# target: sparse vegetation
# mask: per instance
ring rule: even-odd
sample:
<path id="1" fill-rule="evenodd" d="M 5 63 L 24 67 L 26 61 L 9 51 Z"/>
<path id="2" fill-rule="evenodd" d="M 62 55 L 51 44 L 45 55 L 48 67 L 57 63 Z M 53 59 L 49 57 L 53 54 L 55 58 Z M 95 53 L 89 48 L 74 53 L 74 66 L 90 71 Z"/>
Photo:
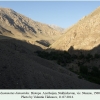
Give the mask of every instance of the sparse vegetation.
<path id="1" fill-rule="evenodd" d="M 99 57 L 100 59 L 100 54 L 95 54 L 94 57 L 98 59 Z"/>
<path id="2" fill-rule="evenodd" d="M 45 51 L 38 51 L 36 52 L 38 55 L 39 56 L 46 59 L 55 61 L 55 62 L 63 67 L 67 66 L 67 64 L 69 64 L 76 60 L 79 62 L 77 64 L 79 68 L 79 72 L 77 71 L 73 71 L 75 70 L 71 67 L 70 66 L 69 70 L 77 74 L 79 74 L 78 78 L 79 77 L 81 79 L 83 78 L 87 80 L 95 83 L 100 84 L 100 70 L 96 67 L 92 67 L 91 71 L 88 66 L 84 65 L 86 63 L 90 63 L 90 61 L 92 61 L 94 59 L 98 59 L 100 56 L 97 54 L 94 55 L 94 56 L 89 53 L 86 55 L 85 55 L 81 53 L 79 54 L 81 55 L 76 55 L 74 54 L 72 55 L 65 51 L 53 51 L 49 52 Z"/>
<path id="3" fill-rule="evenodd" d="M 86 66 L 81 65 L 80 68 L 80 73 L 87 75 L 88 73 L 88 67 Z"/>
<path id="4" fill-rule="evenodd" d="M 0 89 L 49 89 L 60 89 L 75 88 L 73 89 L 88 88 L 100 88 L 100 85 L 96 85 L 100 84 L 100 54 L 95 54 L 96 52 L 99 53 L 100 47 L 100 41 L 98 29 L 100 25 L 99 24 L 100 16 L 96 16 L 94 18 L 95 12 L 93 16 L 87 18 L 91 21 L 89 23 L 87 19 L 82 20 L 80 26 L 80 22 L 72 27 L 68 28 L 62 32 L 57 29 L 57 31 L 54 27 L 52 28 L 45 24 L 31 20 L 31 19 L 24 16 L 10 9 L 2 8 L 0 8 L 1 9 L 0 13 L 0 19 L 1 23 L 0 28 L 0 40 L 1 38 L 0 45 Z M 49 47 L 52 48 L 58 49 L 59 48 L 62 50 L 68 50 L 68 53 L 67 51 L 63 51 L 49 50 L 52 52 L 48 52 L 43 49 L 45 49 Z M 33 51 L 40 50 L 42 51 L 36 51 L 37 55 Z M 89 83 L 91 82 L 98 83 L 96 84 Z M 85 81 L 83 80 L 86 80 L 91 81 L 90 82 Z M 98 15 L 97 11 L 96 10 L 96 15 Z M 38 54 L 41 57 L 37 57 Z M 80 85 L 81 81 L 83 84 Z M 90 54 L 92 53 L 96 55 L 94 55 Z M 58 64 L 62 66 L 60 66 L 56 65 Z M 74 73 L 78 74 L 76 76 Z M 48 60 L 52 60 L 53 61 L 48 61 Z M 77 76 L 78 76 L 79 79 L 77 79 Z M 98 12 L 100 12 L 100 8 L 99 10 Z M 63 35 L 62 33 L 64 33 L 64 37 Z M 66 70 L 69 69 L 70 71 Z M 92 25 L 91 23 L 92 20 Z M 56 62 L 57 64 L 54 63 Z"/>
<path id="5" fill-rule="evenodd" d="M 38 55 L 39 56 L 46 59 L 51 60 L 57 61 L 55 62 L 59 64 L 59 65 L 66 66 L 67 63 L 71 63 L 72 58 L 70 54 L 69 53 L 65 51 L 64 52 L 56 51 L 58 52 L 54 51 L 49 52 L 43 51 L 38 51 L 36 52 Z"/>

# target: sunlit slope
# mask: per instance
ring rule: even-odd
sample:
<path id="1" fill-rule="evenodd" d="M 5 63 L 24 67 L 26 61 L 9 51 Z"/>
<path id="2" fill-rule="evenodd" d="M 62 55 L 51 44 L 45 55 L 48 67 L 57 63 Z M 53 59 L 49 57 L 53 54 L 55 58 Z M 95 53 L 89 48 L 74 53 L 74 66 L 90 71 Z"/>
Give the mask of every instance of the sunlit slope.
<path id="1" fill-rule="evenodd" d="M 62 33 L 61 32 L 56 30 L 49 26 L 49 25 L 34 21 L 31 19 L 23 15 L 18 13 L 11 9 L 7 8 L 0 8 L 0 26 L 6 30 L 10 31 L 12 33 L 7 32 L 9 33 L 5 32 L 7 33 L 3 32 L 0 32 L 0 34 L 7 36 L 13 37 L 15 38 L 24 40 L 29 41 L 29 42 L 34 44 L 34 42 L 44 40 L 48 42 L 50 44 L 52 43 L 62 35 Z"/>
<path id="2" fill-rule="evenodd" d="M 81 50 L 79 49 L 86 50 L 90 50 L 99 45 L 100 43 L 100 7 L 97 8 L 97 9 L 87 16 L 86 16 L 81 19 L 74 25 L 68 29 L 67 30 L 64 35 L 61 36 L 58 40 L 53 43 L 50 47 L 51 48 L 62 50 L 66 50 L 66 51 L 71 47 L 73 47 L 75 49 Z"/>

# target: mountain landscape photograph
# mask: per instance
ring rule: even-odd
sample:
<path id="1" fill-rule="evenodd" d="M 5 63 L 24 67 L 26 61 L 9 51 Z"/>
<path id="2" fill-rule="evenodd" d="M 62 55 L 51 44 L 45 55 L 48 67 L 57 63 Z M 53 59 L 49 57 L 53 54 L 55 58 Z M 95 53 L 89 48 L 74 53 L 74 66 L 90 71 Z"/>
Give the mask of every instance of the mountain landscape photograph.
<path id="1" fill-rule="evenodd" d="M 0 1 L 0 89 L 100 89 L 100 1 L 42 1 L 14 1 Z"/>

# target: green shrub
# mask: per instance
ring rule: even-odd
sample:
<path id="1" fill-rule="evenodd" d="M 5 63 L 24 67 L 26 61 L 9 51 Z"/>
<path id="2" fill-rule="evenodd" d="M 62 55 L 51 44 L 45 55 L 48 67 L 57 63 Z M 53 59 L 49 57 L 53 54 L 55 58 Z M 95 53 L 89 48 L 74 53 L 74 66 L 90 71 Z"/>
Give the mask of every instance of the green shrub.
<path id="1" fill-rule="evenodd" d="M 84 74 L 88 74 L 88 70 L 87 66 L 85 66 L 81 65 L 80 68 L 80 73 Z"/>
<path id="2" fill-rule="evenodd" d="M 86 56 L 86 60 L 87 59 L 93 58 L 93 54 L 92 56 L 89 52 Z"/>
<path id="3" fill-rule="evenodd" d="M 98 58 L 96 59 L 100 58 L 100 55 L 99 54 L 95 54 L 94 57 L 94 58 Z"/>
<path id="4" fill-rule="evenodd" d="M 92 71 L 90 72 L 92 76 L 99 77 L 100 77 L 100 72 L 98 68 L 96 67 L 92 67 Z"/>
<path id="5" fill-rule="evenodd" d="M 79 59 L 84 59 L 85 57 L 81 52 L 81 55 L 79 55 Z"/>

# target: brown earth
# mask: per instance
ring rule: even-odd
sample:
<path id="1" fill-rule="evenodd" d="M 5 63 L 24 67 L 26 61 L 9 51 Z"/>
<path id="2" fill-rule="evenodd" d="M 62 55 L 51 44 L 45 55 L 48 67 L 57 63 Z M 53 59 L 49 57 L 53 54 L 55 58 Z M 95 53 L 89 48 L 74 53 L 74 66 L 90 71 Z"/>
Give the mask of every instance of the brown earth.
<path id="1" fill-rule="evenodd" d="M 0 89 L 96 89 L 100 89 L 100 85 L 98 85 L 94 83 L 89 82 L 83 79 L 79 79 L 78 76 L 65 68 L 62 68 L 62 66 L 58 65 L 51 61 L 38 57 L 34 52 L 38 50 L 42 50 L 46 48 L 55 41 L 61 41 L 59 42 L 55 42 L 51 47 L 58 49 L 61 47 L 62 50 L 68 50 L 64 47 L 64 49 L 62 48 L 64 45 L 63 42 L 64 41 L 69 44 L 74 42 L 68 42 L 73 40 L 71 39 L 74 38 L 77 40 L 76 36 L 77 37 L 81 35 L 77 35 L 82 31 L 78 32 L 78 29 L 75 34 L 71 31 L 72 33 L 68 32 L 61 37 L 60 40 L 56 40 L 62 35 L 62 33 L 52 28 L 48 25 L 44 24 L 34 21 L 29 18 L 22 15 L 10 9 L 6 8 L 0 8 Z M 94 37 L 96 36 L 92 35 L 89 37 L 96 38 Z M 80 26 L 76 25 L 74 26 L 77 28 Z M 94 46 L 98 44 L 97 42 L 92 46 Z M 95 20 L 94 16 L 92 13 L 92 16 Z M 81 20 L 79 23 L 83 23 L 84 24 Z M 76 42 L 76 47 L 78 47 L 77 45 L 77 41 Z M 70 45 L 73 46 L 75 49 L 75 45 Z M 98 34 L 97 30 L 95 34 Z M 69 41 L 67 36 L 69 36 Z M 96 41 L 100 42 L 98 40 L 98 39 Z M 85 35 L 84 38 L 86 37 Z"/>
<path id="2" fill-rule="evenodd" d="M 0 8 L 0 28 L 1 26 L 3 30 L 4 29 L 10 32 L 1 32 L 0 30 L 0 34 L 7 36 L 8 36 L 22 40 L 26 40 L 26 41 L 31 43 L 34 44 L 34 43 L 37 44 L 42 47 L 46 47 L 43 45 L 44 43 L 43 41 L 43 44 L 41 44 L 40 44 L 35 41 L 40 41 L 41 43 L 41 40 L 46 41 L 47 41 L 47 44 L 50 45 L 52 43 L 62 35 L 62 32 L 58 31 L 60 30 L 55 30 L 55 29 L 49 26 L 49 25 L 34 21 L 31 19 L 23 15 L 18 13 L 11 9 L 7 8 Z"/>
<path id="3" fill-rule="evenodd" d="M 37 46 L 29 44 L 29 43 L 11 38 L 2 36 L 0 36 L 0 37 L 4 39 L 0 40 L 0 88 L 3 89 L 83 89 L 83 88 L 87 89 L 94 88 L 96 89 L 100 88 L 100 85 L 95 84 L 87 81 L 85 80 L 79 79 L 77 75 L 60 66 L 56 64 L 51 61 L 46 60 L 37 56 L 36 55 L 34 52 L 36 50 L 41 50 L 41 48 Z"/>
<path id="4" fill-rule="evenodd" d="M 79 50 L 89 50 L 93 49 L 93 48 L 98 46 L 100 43 L 100 7 L 97 8 L 97 9 L 87 16 L 86 16 L 81 19 L 74 25 L 68 29 L 67 30 L 61 37 L 50 46 L 50 48 L 52 48 L 60 50 L 64 50 L 68 51 L 72 46 L 74 48 L 72 49 Z M 99 49 L 93 52 L 91 53 L 95 53 L 99 51 Z"/>

